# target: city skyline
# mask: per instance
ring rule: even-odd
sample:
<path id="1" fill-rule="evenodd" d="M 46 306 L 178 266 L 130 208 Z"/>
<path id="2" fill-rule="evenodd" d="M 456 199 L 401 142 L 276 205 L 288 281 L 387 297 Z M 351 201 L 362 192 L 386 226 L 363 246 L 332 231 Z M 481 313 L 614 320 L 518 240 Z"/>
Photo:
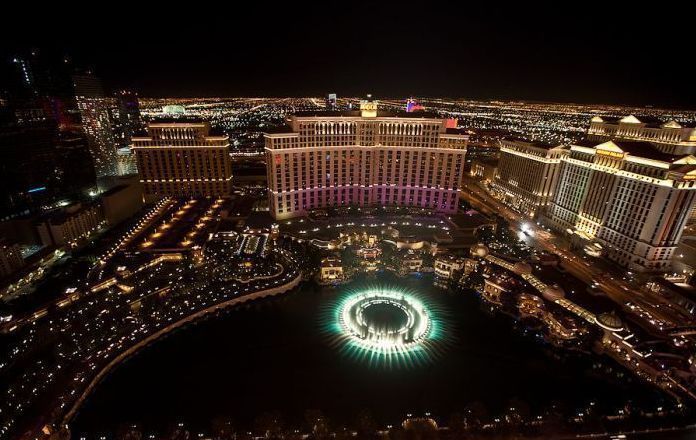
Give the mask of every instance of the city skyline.
<path id="1" fill-rule="evenodd" d="M 42 93 L 51 82 L 39 63 L 26 63 L 29 97 L 5 105 L 2 143 L 14 174 L 1 236 L 0 371 L 9 373 L 2 389 L 0 437 L 27 431 L 65 438 L 102 438 L 102 432 L 167 440 L 180 438 L 166 426 L 205 438 L 224 440 L 213 412 L 239 420 L 223 429 L 229 433 L 278 431 L 278 440 L 317 429 L 298 420 L 303 409 L 328 432 L 362 428 L 351 421 L 368 395 L 376 424 L 355 438 L 369 440 L 376 431 L 393 440 L 423 423 L 435 438 L 460 440 L 455 431 L 476 439 L 482 425 L 492 435 L 509 432 L 556 436 L 577 432 L 640 430 L 674 428 L 689 436 L 696 397 L 696 247 L 692 239 L 696 157 L 696 112 L 606 106 L 474 102 L 448 99 L 392 100 L 333 98 L 140 99 L 127 91 L 91 98 L 105 119 L 99 124 L 68 97 L 63 108 Z M 117 149 L 120 174 L 89 177 L 72 190 L 70 161 L 52 171 L 64 148 L 74 150 L 73 160 L 102 151 L 89 148 L 88 135 L 94 135 L 95 147 L 114 147 L 111 138 L 131 147 Z M 490 406 L 491 412 L 458 420 L 455 411 L 461 407 Z M 76 92 L 99 89 L 95 78 L 73 77 Z M 263 405 L 271 398 L 288 418 L 287 430 Z M 300 383 L 311 404 L 292 390 Z M 337 394 L 346 396 L 338 407 L 330 403 Z M 98 161 L 79 161 L 96 172 Z M 158 350 L 141 350 L 157 341 Z M 500 363 L 500 353 L 515 361 Z M 554 407 L 559 398 L 569 409 Z M 237 326 L 210 331 L 210 326 Z"/>
<path id="2" fill-rule="evenodd" d="M 696 434 L 696 89 L 690 73 L 692 7 L 589 4 L 576 5 L 359 2 L 205 5 L 119 4 L 96 7 L 55 4 L 18 11 L 0 29 L 0 440 L 452 440 L 614 438 L 693 439 Z"/>

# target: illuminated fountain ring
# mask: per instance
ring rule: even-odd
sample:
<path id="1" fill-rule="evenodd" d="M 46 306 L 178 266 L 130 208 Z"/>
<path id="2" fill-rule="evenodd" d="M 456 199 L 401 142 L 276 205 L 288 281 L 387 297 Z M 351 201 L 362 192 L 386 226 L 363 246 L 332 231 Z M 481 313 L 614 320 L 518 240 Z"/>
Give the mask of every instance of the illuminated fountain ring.
<path id="1" fill-rule="evenodd" d="M 432 321 L 423 303 L 416 298 L 401 291 L 391 290 L 368 290 L 356 293 L 350 296 L 342 305 L 339 316 L 340 325 L 344 333 L 349 336 L 353 343 L 363 349 L 387 355 L 407 352 L 419 349 L 421 343 L 430 336 Z"/>

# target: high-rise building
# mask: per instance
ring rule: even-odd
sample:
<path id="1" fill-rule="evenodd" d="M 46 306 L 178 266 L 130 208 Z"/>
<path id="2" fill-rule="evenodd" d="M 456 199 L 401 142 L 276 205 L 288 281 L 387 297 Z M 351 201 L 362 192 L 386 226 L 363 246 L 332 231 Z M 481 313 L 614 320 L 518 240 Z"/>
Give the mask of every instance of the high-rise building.
<path id="1" fill-rule="evenodd" d="M 326 96 L 326 98 L 325 105 L 327 110 L 336 110 L 337 106 L 337 96 L 335 93 L 331 93 Z"/>
<path id="2" fill-rule="evenodd" d="M 63 196 L 78 199 L 77 195 L 82 194 L 87 194 L 96 188 L 96 176 L 87 138 L 83 132 L 76 129 L 74 130 L 63 130 L 59 132 L 56 148 L 57 159 L 56 160 L 56 172 L 58 176 L 60 185 L 60 191 Z"/>
<path id="3" fill-rule="evenodd" d="M 120 178 L 121 183 L 105 192 L 100 195 L 105 219 L 109 225 L 115 225 L 123 221 L 137 213 L 143 205 L 143 201 L 142 186 L 135 175 L 127 178 Z"/>
<path id="4" fill-rule="evenodd" d="M 48 246 L 62 246 L 67 244 L 74 245 L 88 238 L 106 224 L 101 204 L 97 203 L 93 203 L 86 205 L 78 203 L 70 206 L 60 208 L 46 214 L 37 220 L 36 228 L 40 239 L 43 245 Z"/>
<path id="5" fill-rule="evenodd" d="M 55 122 L 60 128 L 73 126 L 76 121 L 76 110 L 71 77 L 73 66 L 69 58 L 63 54 L 47 51 L 32 50 L 25 53 L 19 53 L 12 59 L 7 80 L 8 92 L 8 107 L 12 110 L 14 122 L 20 125 L 31 125 L 35 123 L 42 123 L 48 120 Z"/>
<path id="6" fill-rule="evenodd" d="M 101 79 L 88 71 L 81 74 L 76 74 L 72 76 L 75 97 L 100 98 L 105 98 L 105 93 Z"/>
<path id="7" fill-rule="evenodd" d="M 115 93 L 116 105 L 114 111 L 114 116 L 113 121 L 115 142 L 118 148 L 129 147 L 133 136 L 141 130 L 142 126 L 139 103 L 137 94 L 131 91 L 122 90 Z"/>
<path id="8" fill-rule="evenodd" d="M 480 163 L 484 162 L 493 163 L 493 162 L 497 163 L 500 156 L 500 144 L 499 139 L 491 143 L 485 143 L 478 141 L 471 141 L 472 137 L 470 136 L 467 148 L 464 170 L 466 172 L 472 171 L 474 162 L 476 161 Z"/>
<path id="9" fill-rule="evenodd" d="M 407 113 L 409 113 L 419 111 L 423 111 L 426 109 L 414 99 L 413 98 L 409 98 L 406 103 L 406 107 L 405 108 Z"/>
<path id="10" fill-rule="evenodd" d="M 0 163 L 0 182 L 3 188 L 0 209 L 3 218 L 29 212 L 55 199 L 59 188 L 55 183 L 54 169 L 56 157 L 55 152 L 56 132 L 50 128 L 26 127 L 13 127 L 0 130 L 0 152 L 2 156 Z"/>
<path id="11" fill-rule="evenodd" d="M 142 129 L 142 124 L 137 94 L 130 91 L 123 90 L 115 93 L 115 105 L 112 111 L 112 119 L 114 134 L 114 138 L 117 148 L 116 152 L 117 158 L 116 160 L 117 174 L 123 176 L 137 173 L 137 169 L 134 155 L 130 148 L 132 137 Z"/>
<path id="12" fill-rule="evenodd" d="M 120 176 L 126 176 L 130 175 L 137 174 L 137 165 L 135 155 L 130 147 L 122 147 L 117 150 L 117 174 Z"/>
<path id="13" fill-rule="evenodd" d="M 0 89 L 0 126 L 4 126 L 10 124 L 14 121 L 14 118 L 8 97 L 8 93 L 6 90 Z"/>
<path id="14" fill-rule="evenodd" d="M 2 71 L 5 89 L 2 93 L 0 107 L 0 185 L 3 189 L 0 199 L 0 219 L 15 218 L 20 215 L 38 212 L 69 200 L 79 199 L 95 187 L 93 165 L 84 134 L 76 132 L 78 119 L 73 92 L 72 76 L 73 68 L 69 59 L 55 52 L 32 50 L 15 56 Z"/>
<path id="15" fill-rule="evenodd" d="M 555 230 L 570 234 L 572 238 L 596 250 L 600 248 L 606 257 L 631 270 L 642 271 L 667 270 L 696 197 L 696 157 L 689 155 L 672 155 L 658 150 L 653 144 L 645 142 L 609 141 L 599 144 L 595 141 L 586 141 L 571 145 L 569 155 L 562 160 L 557 190 L 542 220 Z"/>
<path id="16" fill-rule="evenodd" d="M 210 124 L 202 122 L 156 122 L 147 124 L 148 137 L 132 137 L 132 149 L 136 156 L 138 172 L 144 187 L 144 192 L 147 199 L 152 199 L 164 196 L 185 197 L 194 196 L 228 196 L 231 190 L 232 171 L 228 136 L 210 136 Z"/>
<path id="17" fill-rule="evenodd" d="M 96 176 L 100 177 L 117 175 L 117 151 L 113 136 L 113 131 L 109 108 L 109 102 L 105 97 L 101 82 L 96 76 L 89 74 L 73 75 L 75 95 L 83 129 L 87 137 L 94 164 Z"/>
<path id="18" fill-rule="evenodd" d="M 23 267 L 25 263 L 19 246 L 15 243 L 10 242 L 0 237 L 0 278 L 10 275 Z"/>
<path id="19" fill-rule="evenodd" d="M 596 116 L 591 119 L 588 135 L 588 139 L 594 141 L 602 141 L 616 139 L 643 141 L 651 143 L 660 151 L 671 154 L 696 154 L 696 127 L 685 127 L 674 121 L 664 122 L 650 118 L 640 118 L 630 115 L 619 119 Z"/>
<path id="20" fill-rule="evenodd" d="M 383 205 L 411 206 L 451 213 L 457 210 L 468 136 L 446 129 L 446 120 L 436 118 L 423 113 L 395 115 L 378 113 L 376 101 L 362 101 L 360 112 L 347 112 L 337 115 L 322 113 L 299 113 L 290 117 L 290 126 L 276 132 L 265 134 L 270 210 L 277 220 L 306 214 L 310 210 L 319 208 L 354 205 L 360 206 Z"/>
<path id="21" fill-rule="evenodd" d="M 40 125 L 6 127 L 0 131 L 0 153 L 2 157 L 0 164 L 0 185 L 3 189 L 0 199 L 0 219 L 38 211 L 63 199 L 79 199 L 95 187 L 95 176 L 85 136 L 81 132 L 59 131 L 53 123 L 48 121 Z"/>
<path id="22" fill-rule="evenodd" d="M 500 145 L 500 156 L 493 187 L 495 193 L 508 205 L 532 217 L 538 216 L 546 207 L 552 199 L 556 186 L 561 164 L 561 158 L 568 156 L 568 150 L 562 146 L 557 146 L 534 142 L 527 142 L 519 140 L 501 140 Z"/>
<path id="23" fill-rule="evenodd" d="M 20 82 L 23 86 L 28 96 L 37 97 L 39 96 L 39 91 L 34 76 L 33 70 L 30 61 L 26 58 L 21 56 L 13 57 L 13 62 L 16 66 L 20 78 Z"/>
<path id="24" fill-rule="evenodd" d="M 591 119 L 588 131 L 588 139 L 592 141 L 603 141 L 615 139 L 620 140 L 644 141 L 652 144 L 659 150 L 671 154 L 696 154 L 696 127 L 685 127 L 675 121 L 664 122 L 656 119 L 643 117 L 639 119 L 632 115 L 621 118 L 613 118 L 596 116 Z M 690 214 L 690 223 L 696 221 L 696 205 Z"/>
<path id="25" fill-rule="evenodd" d="M 496 159 L 476 159 L 471 162 L 469 173 L 472 176 L 480 179 L 485 182 L 490 183 L 494 182 L 497 174 L 498 167 L 499 161 Z"/>

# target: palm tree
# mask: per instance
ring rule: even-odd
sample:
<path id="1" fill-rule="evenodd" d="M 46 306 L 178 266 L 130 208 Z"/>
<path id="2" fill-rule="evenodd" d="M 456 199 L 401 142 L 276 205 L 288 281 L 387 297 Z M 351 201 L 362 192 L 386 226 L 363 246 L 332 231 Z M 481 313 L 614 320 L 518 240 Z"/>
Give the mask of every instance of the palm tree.
<path id="1" fill-rule="evenodd" d="M 237 434 L 236 430 L 232 421 L 229 417 L 217 417 L 211 421 L 211 434 L 214 440 L 234 440 L 237 438 Z"/>
<path id="2" fill-rule="evenodd" d="M 279 439 L 283 438 L 282 420 L 280 414 L 277 412 L 266 412 L 256 418 L 254 424 L 256 432 L 268 439 Z"/>
<path id="3" fill-rule="evenodd" d="M 305 421 L 307 425 L 308 430 L 311 434 L 313 439 L 320 440 L 326 439 L 330 437 L 328 422 L 326 418 L 320 410 L 307 410 L 305 413 Z"/>
<path id="4" fill-rule="evenodd" d="M 377 430 L 376 425 L 371 415 L 368 410 L 364 410 L 359 413 L 357 420 L 356 426 L 357 430 L 357 440 L 371 440 L 377 437 Z"/>

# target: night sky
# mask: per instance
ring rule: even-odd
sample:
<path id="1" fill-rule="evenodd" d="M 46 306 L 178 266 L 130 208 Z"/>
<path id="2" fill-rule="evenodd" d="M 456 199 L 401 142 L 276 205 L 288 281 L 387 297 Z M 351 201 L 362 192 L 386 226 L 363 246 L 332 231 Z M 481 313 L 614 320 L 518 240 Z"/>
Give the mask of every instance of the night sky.
<path id="1" fill-rule="evenodd" d="M 2 56 L 7 60 L 17 49 L 39 46 L 67 52 L 78 62 L 92 67 L 110 89 L 133 88 L 143 96 L 316 96 L 335 91 L 340 96 L 358 96 L 370 92 L 379 97 L 436 96 L 655 105 L 696 108 L 696 78 L 693 65 L 695 37 L 691 22 L 695 6 L 635 3 L 625 4 L 628 12 L 601 2 L 587 2 L 571 7 L 562 2 L 540 6 L 504 6 L 497 2 L 436 2 L 422 0 L 418 2 L 317 2 L 305 7 L 299 2 L 227 2 L 224 8 L 190 2 L 170 2 L 158 12 L 141 4 L 110 3 L 87 3 L 81 10 L 92 10 L 91 19 L 61 6 L 40 14 L 20 11 L 12 16 L 22 18 L 2 23 Z M 29 6 L 37 10 L 42 7 L 33 1 Z"/>

